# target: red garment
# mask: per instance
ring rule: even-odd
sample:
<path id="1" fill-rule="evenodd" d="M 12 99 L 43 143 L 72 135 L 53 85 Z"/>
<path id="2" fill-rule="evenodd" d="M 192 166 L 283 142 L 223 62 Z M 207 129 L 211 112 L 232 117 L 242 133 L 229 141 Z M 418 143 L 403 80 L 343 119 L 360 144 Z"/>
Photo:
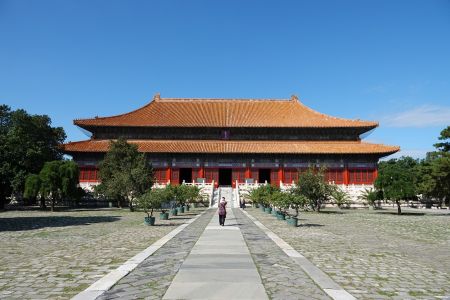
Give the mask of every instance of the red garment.
<path id="1" fill-rule="evenodd" d="M 227 202 L 225 201 L 223 202 L 219 202 L 219 212 L 218 210 L 219 215 L 226 215 L 226 206 Z"/>

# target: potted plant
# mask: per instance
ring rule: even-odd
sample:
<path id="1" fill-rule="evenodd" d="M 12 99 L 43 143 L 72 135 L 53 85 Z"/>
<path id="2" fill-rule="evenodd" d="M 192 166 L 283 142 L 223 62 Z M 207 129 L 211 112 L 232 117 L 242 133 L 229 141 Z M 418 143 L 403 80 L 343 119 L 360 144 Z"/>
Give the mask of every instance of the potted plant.
<path id="1" fill-rule="evenodd" d="M 308 201 L 308 200 L 305 196 L 293 193 L 289 193 L 286 197 L 286 205 L 291 208 L 295 210 L 295 215 L 293 215 L 286 219 L 288 225 L 295 227 L 299 226 L 298 225 L 298 220 L 299 210 L 307 205 Z"/>
<path id="2" fill-rule="evenodd" d="M 188 186 L 188 187 L 185 194 L 187 202 L 186 201 L 185 210 L 188 211 L 189 211 L 190 207 L 190 204 L 195 204 L 195 202 L 199 199 L 200 195 L 200 189 L 196 186 Z"/>
<path id="3" fill-rule="evenodd" d="M 167 211 L 167 210 L 170 206 L 170 201 L 172 198 L 172 192 L 170 188 L 165 187 L 163 190 L 162 188 L 160 193 L 161 201 L 161 207 L 160 220 L 168 220 L 169 218 L 169 214 Z"/>
<path id="4" fill-rule="evenodd" d="M 144 222 L 146 225 L 153 226 L 155 223 L 155 217 L 153 217 L 153 214 L 154 210 L 161 208 L 161 201 L 162 197 L 161 196 L 162 190 L 160 189 L 154 189 L 147 192 L 138 198 L 137 197 L 137 201 L 138 207 L 142 209 L 147 215 L 148 216 L 144 218 Z"/>
<path id="5" fill-rule="evenodd" d="M 289 198 L 291 194 L 286 192 L 277 191 L 273 193 L 272 197 L 272 201 L 273 205 L 277 208 L 275 215 L 278 220 L 285 220 L 286 210 L 290 207 Z"/>
<path id="6" fill-rule="evenodd" d="M 270 214 L 272 211 L 272 207 L 270 207 L 272 194 L 277 190 L 279 189 L 275 187 L 268 185 L 263 185 L 253 190 L 249 193 L 249 197 L 254 203 L 258 203 L 261 208 L 262 211 Z"/>

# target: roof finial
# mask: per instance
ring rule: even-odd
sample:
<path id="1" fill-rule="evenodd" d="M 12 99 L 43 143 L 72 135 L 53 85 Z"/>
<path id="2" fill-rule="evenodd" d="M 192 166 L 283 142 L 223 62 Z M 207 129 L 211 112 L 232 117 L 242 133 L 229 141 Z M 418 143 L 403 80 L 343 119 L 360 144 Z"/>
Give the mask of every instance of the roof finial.
<path id="1" fill-rule="evenodd" d="M 291 101 L 295 102 L 299 101 L 299 100 L 298 96 L 294 94 L 295 95 L 291 95 Z"/>
<path id="2" fill-rule="evenodd" d="M 161 99 L 160 94 L 159 92 L 155 94 L 153 98 L 153 101 L 157 101 Z"/>

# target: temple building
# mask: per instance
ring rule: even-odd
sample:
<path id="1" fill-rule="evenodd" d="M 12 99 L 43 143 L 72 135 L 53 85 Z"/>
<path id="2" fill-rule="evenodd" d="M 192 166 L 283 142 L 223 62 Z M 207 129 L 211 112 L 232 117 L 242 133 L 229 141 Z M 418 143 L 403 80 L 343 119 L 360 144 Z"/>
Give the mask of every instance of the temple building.
<path id="1" fill-rule="evenodd" d="M 74 124 L 92 133 L 90 140 L 68 143 L 64 145 L 64 152 L 72 156 L 80 168 L 80 183 L 84 188 L 98 183 L 98 165 L 108 150 L 110 141 L 124 136 L 128 142 L 138 145 L 138 150 L 145 153 L 155 172 L 155 178 L 158 183 L 213 182 L 217 186 L 233 186 L 237 183 L 251 182 L 268 183 L 280 186 L 297 181 L 299 174 L 310 166 L 326 166 L 326 179 L 340 185 L 372 185 L 377 175 L 377 163 L 380 158 L 398 152 L 400 147 L 363 142 L 361 136 L 378 126 L 377 122 L 337 118 L 317 112 L 302 104 L 296 96 L 286 99 L 207 99 L 161 98 L 158 93 L 150 103 L 134 111 L 116 116 L 74 120 Z"/>

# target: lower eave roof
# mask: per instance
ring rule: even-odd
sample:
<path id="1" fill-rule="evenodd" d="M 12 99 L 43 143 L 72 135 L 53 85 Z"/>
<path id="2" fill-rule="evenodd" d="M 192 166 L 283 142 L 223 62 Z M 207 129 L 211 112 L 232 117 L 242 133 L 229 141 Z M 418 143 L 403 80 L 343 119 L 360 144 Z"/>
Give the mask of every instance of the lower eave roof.
<path id="1" fill-rule="evenodd" d="M 271 141 L 203 140 L 128 140 L 129 143 L 138 145 L 138 151 L 148 153 L 192 153 L 225 154 L 288 154 L 376 154 L 382 156 L 390 155 L 400 150 L 399 146 L 389 146 L 381 144 L 375 144 L 358 141 Z M 69 154 L 73 153 L 88 152 L 107 152 L 110 144 L 110 140 L 87 140 L 78 142 L 72 142 L 62 145 L 63 151 Z"/>

